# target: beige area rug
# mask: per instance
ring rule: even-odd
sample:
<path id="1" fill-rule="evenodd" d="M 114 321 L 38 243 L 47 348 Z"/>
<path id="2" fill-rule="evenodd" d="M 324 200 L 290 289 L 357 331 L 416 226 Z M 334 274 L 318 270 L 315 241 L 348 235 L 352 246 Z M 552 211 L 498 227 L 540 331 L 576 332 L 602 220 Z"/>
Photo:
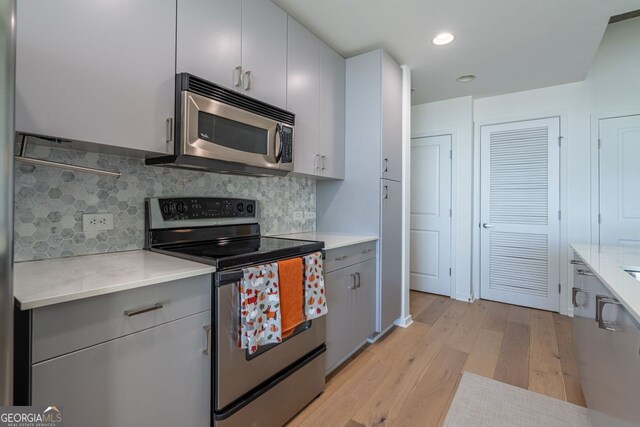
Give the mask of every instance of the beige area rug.
<path id="1" fill-rule="evenodd" d="M 501 427 L 536 427 L 540 426 L 551 427 L 592 427 L 589 411 L 585 408 L 556 399 L 473 374 L 464 371 L 444 424 L 445 427 L 478 427 L 482 426 Z"/>

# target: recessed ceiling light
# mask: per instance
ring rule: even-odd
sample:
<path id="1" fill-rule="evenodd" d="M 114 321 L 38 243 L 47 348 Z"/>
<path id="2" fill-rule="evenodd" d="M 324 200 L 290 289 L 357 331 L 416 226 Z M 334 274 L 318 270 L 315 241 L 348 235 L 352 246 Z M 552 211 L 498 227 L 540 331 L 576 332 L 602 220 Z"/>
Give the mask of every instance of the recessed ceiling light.
<path id="1" fill-rule="evenodd" d="M 443 32 L 434 37 L 432 41 L 433 44 L 439 46 L 446 45 L 450 43 L 455 39 L 455 35 L 451 33 L 447 32 Z"/>
<path id="2" fill-rule="evenodd" d="M 466 83 L 475 80 L 476 76 L 473 74 L 466 74 L 468 75 L 463 75 L 458 77 L 456 80 L 461 83 Z"/>

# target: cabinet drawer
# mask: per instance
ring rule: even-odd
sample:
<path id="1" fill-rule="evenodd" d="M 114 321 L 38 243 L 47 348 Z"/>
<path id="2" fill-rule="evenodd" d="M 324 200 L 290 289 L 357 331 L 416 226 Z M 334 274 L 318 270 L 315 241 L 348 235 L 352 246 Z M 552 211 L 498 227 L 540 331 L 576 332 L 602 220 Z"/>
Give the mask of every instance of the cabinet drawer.
<path id="1" fill-rule="evenodd" d="M 211 305 L 211 275 L 204 275 L 156 285 L 40 308 L 33 310 L 32 327 L 32 364 L 155 326 L 210 309 Z M 162 304 L 161 308 L 145 311 L 144 308 L 153 308 L 157 304 Z"/>
<path id="2" fill-rule="evenodd" d="M 330 272 L 370 259 L 376 258 L 376 241 L 375 241 L 328 250 L 325 253 L 324 272 Z"/>

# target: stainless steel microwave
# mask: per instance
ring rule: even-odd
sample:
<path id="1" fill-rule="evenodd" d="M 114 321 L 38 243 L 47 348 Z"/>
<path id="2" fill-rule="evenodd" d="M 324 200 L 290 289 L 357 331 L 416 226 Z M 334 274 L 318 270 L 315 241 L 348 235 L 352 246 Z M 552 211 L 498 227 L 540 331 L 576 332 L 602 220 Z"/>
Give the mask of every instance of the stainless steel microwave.
<path id="1" fill-rule="evenodd" d="M 293 170 L 294 131 L 295 115 L 285 110 L 278 108 L 186 73 L 176 75 L 176 95 L 175 152 L 173 156 L 166 156 L 146 160 L 147 164 L 223 172 L 257 175 L 284 175 Z"/>

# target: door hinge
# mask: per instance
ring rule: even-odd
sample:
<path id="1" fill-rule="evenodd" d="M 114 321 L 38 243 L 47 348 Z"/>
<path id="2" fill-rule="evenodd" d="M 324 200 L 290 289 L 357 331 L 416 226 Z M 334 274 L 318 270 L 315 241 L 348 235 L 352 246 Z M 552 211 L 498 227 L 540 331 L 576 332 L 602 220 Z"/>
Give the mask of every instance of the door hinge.
<path id="1" fill-rule="evenodd" d="M 559 210 L 558 213 L 558 220 L 561 220 L 561 210 Z"/>
<path id="2" fill-rule="evenodd" d="M 450 207 L 449 212 L 449 217 L 452 218 L 452 210 Z"/>
<path id="3" fill-rule="evenodd" d="M 598 224 L 602 223 L 601 222 L 601 215 L 602 214 L 598 213 Z"/>
<path id="4" fill-rule="evenodd" d="M 563 136 L 558 136 L 558 146 L 560 147 L 562 146 L 562 142 Z"/>
<path id="5" fill-rule="evenodd" d="M 561 284 L 558 284 L 558 293 L 561 293 Z"/>
<path id="6" fill-rule="evenodd" d="M 598 149 L 601 149 L 601 140 L 599 137 L 598 142 Z"/>
<path id="7" fill-rule="evenodd" d="M 451 160 L 452 158 L 452 151 L 451 149 L 449 154 L 451 155 L 449 156 Z"/>
<path id="8" fill-rule="evenodd" d="M 449 268 L 449 276 L 453 275 L 452 274 L 452 270 L 453 269 Z"/>

